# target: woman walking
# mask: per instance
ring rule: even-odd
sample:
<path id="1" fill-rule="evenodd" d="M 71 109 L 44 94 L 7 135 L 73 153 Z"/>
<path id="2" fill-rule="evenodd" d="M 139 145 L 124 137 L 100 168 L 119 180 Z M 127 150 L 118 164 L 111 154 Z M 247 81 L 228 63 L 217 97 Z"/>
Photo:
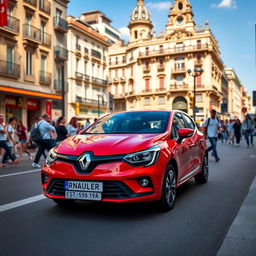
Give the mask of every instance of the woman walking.
<path id="1" fill-rule="evenodd" d="M 67 126 L 67 131 L 69 135 L 69 136 L 73 136 L 77 134 L 77 132 L 79 124 L 78 123 L 78 119 L 76 117 L 72 117 L 68 125 Z"/>
<path id="2" fill-rule="evenodd" d="M 236 146 L 239 147 L 241 138 L 242 134 L 241 136 L 241 130 L 242 124 L 240 120 L 238 119 L 237 119 L 233 127 L 234 129 L 234 133 L 236 140 Z"/>
<path id="3" fill-rule="evenodd" d="M 56 141 L 57 145 L 62 141 L 68 137 L 69 137 L 69 135 L 67 130 L 65 126 L 65 118 L 61 116 L 61 117 L 58 118 L 56 122 L 56 129 L 57 137 Z"/>
<path id="4" fill-rule="evenodd" d="M 31 154 L 28 150 L 27 148 L 28 140 L 27 130 L 25 126 L 23 125 L 22 121 L 18 121 L 17 124 L 17 133 L 19 140 L 19 160 L 22 161 L 22 156 L 23 152 L 27 153 L 29 157 L 30 160 L 32 160 L 32 158 Z"/>

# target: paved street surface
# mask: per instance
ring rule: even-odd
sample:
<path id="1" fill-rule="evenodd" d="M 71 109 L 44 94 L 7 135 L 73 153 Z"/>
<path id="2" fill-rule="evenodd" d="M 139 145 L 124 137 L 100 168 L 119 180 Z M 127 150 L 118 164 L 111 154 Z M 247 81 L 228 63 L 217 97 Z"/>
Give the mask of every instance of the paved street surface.
<path id="1" fill-rule="evenodd" d="M 175 207 L 171 212 L 165 213 L 158 212 L 152 204 L 139 204 L 127 205 L 103 204 L 83 202 L 71 207 L 62 208 L 54 204 L 51 200 L 45 199 L 41 196 L 40 177 L 40 171 L 31 169 L 31 162 L 27 161 L 20 165 L 0 169 L 0 227 L 1 255 L 26 255 L 45 256 L 54 255 L 58 256 L 75 255 L 89 256 L 98 255 L 124 256 L 149 255 L 157 256 L 164 255 L 185 255 L 206 256 L 216 255 L 248 192 L 256 173 L 256 149 L 248 149 L 244 146 L 237 148 L 230 145 L 218 145 L 221 159 L 218 164 L 210 157 L 210 173 L 209 182 L 204 185 L 196 185 L 193 180 L 179 189 Z M 244 250 L 240 255 L 251 255 Z"/>

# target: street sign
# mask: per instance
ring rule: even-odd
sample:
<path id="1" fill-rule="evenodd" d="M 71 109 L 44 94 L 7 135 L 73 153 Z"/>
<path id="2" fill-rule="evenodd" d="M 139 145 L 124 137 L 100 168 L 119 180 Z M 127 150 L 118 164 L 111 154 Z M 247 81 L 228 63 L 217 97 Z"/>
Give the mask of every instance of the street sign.
<path id="1" fill-rule="evenodd" d="M 253 106 L 256 107 L 256 91 L 253 91 Z"/>

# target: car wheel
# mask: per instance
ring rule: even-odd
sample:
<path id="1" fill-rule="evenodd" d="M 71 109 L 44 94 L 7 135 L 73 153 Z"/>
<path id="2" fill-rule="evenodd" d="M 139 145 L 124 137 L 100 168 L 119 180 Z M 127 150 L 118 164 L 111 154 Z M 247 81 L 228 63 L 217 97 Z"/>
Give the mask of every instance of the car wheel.
<path id="1" fill-rule="evenodd" d="M 196 175 L 195 175 L 194 179 L 195 178 L 196 183 L 201 184 L 207 183 L 209 174 L 209 167 L 208 160 L 208 156 L 207 153 L 204 157 L 203 164 L 201 172 Z"/>
<path id="2" fill-rule="evenodd" d="M 75 202 L 75 200 L 69 199 L 52 199 L 57 205 L 62 206 L 69 206 L 74 204 Z"/>
<path id="3" fill-rule="evenodd" d="M 165 173 L 162 189 L 162 194 L 161 198 L 159 202 L 160 206 L 160 209 L 163 211 L 167 211 L 171 210 L 174 206 L 176 198 L 177 189 L 176 174 L 175 169 L 172 165 L 168 165 L 168 166 Z"/>

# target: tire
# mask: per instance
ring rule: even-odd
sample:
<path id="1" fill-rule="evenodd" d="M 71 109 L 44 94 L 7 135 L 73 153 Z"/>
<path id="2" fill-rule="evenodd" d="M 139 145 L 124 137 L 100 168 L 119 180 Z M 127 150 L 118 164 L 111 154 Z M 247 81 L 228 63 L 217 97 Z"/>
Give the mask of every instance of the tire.
<path id="1" fill-rule="evenodd" d="M 172 165 L 168 165 L 165 174 L 162 187 L 162 193 L 161 198 L 159 201 L 159 206 L 161 211 L 165 211 L 166 212 L 171 210 L 174 206 L 176 198 L 177 190 L 177 186 L 176 173 L 175 169 Z"/>
<path id="2" fill-rule="evenodd" d="M 62 206 L 70 206 L 74 204 L 75 204 L 75 200 L 69 199 L 52 199 L 57 205 Z"/>
<path id="3" fill-rule="evenodd" d="M 194 176 L 196 177 L 194 177 L 197 184 L 203 184 L 207 183 L 209 174 L 209 167 L 208 160 L 208 156 L 207 153 L 204 157 L 203 164 L 201 172 L 196 175 Z"/>

